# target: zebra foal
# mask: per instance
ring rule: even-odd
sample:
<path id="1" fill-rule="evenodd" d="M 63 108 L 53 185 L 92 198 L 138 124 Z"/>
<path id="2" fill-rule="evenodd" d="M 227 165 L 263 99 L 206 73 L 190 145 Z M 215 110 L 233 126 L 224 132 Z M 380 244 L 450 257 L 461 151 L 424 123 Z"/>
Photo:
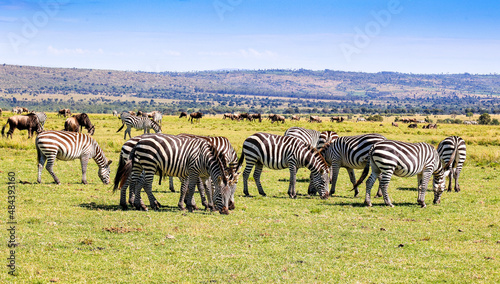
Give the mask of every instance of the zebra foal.
<path id="1" fill-rule="evenodd" d="M 264 191 L 260 182 L 260 176 L 262 172 L 263 166 L 276 170 L 286 169 L 290 169 L 290 182 L 288 191 L 288 195 L 292 198 L 296 198 L 296 192 L 295 188 L 297 168 L 306 167 L 311 171 L 312 177 L 310 182 L 318 189 L 322 198 L 328 198 L 328 167 L 323 157 L 317 151 L 317 150 L 296 138 L 266 133 L 257 133 L 244 140 L 242 154 L 238 163 L 238 168 L 240 168 L 244 160 L 246 160 L 246 166 L 243 173 L 244 189 L 244 194 L 249 197 L 248 186 L 248 179 L 253 167 L 255 166 L 254 177 L 259 192 L 262 196 L 266 196 Z"/>
<path id="2" fill-rule="evenodd" d="M 127 132 L 131 139 L 131 129 L 132 127 L 138 130 L 144 129 L 144 134 L 149 133 L 151 128 L 157 133 L 161 133 L 161 127 L 155 122 L 151 120 L 147 117 L 140 117 L 131 115 L 123 111 L 120 117 L 122 121 L 122 126 L 116 132 L 120 132 L 126 124 L 127 127 L 124 133 L 124 139 L 126 139 Z"/>
<path id="3" fill-rule="evenodd" d="M 426 207 L 425 200 L 425 195 L 430 177 L 433 176 L 434 204 L 440 203 L 441 195 L 445 188 L 445 180 L 446 170 L 455 158 L 456 150 L 452 153 L 450 161 L 444 166 L 437 151 L 432 145 L 425 143 L 409 143 L 398 141 L 386 140 L 377 143 L 370 149 L 370 163 L 372 172 L 366 183 L 366 191 L 365 204 L 372 207 L 370 192 L 376 179 L 379 178 L 379 191 L 381 191 L 386 205 L 393 207 L 388 195 L 387 189 L 392 176 L 409 177 L 417 175 L 418 183 L 418 194 L 417 203 L 422 207 Z"/>
<path id="4" fill-rule="evenodd" d="M 41 183 L 41 174 L 46 161 L 46 168 L 53 178 L 56 184 L 60 184 L 60 181 L 53 171 L 53 166 L 56 159 L 66 161 L 77 159 L 81 159 L 82 175 L 82 183 L 87 185 L 86 174 L 88 161 L 92 158 L 99 167 L 98 174 L 104 184 L 108 184 L 110 179 L 110 165 L 112 161 L 107 159 L 96 141 L 91 137 L 87 135 L 75 132 L 59 131 L 46 131 L 37 136 L 35 144 L 37 150 L 38 170 L 38 183 Z"/>
<path id="5" fill-rule="evenodd" d="M 466 143 L 461 137 L 457 136 L 450 136 L 441 141 L 438 146 L 437 150 L 443 164 L 448 164 L 452 157 L 453 151 L 457 150 L 455 157 L 450 167 L 449 175 L 449 179 L 448 192 L 451 191 L 452 182 L 453 178 L 455 179 L 454 188 L 455 192 L 460 192 L 460 186 L 458 182 L 459 176 L 466 158 Z"/>

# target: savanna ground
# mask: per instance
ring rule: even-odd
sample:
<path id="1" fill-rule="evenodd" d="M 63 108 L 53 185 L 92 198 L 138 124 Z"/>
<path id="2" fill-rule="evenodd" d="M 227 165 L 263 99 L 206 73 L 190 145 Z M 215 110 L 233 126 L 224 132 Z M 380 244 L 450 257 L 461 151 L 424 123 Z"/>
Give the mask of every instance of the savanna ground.
<path id="1" fill-rule="evenodd" d="M 416 178 L 393 178 L 388 191 L 394 203 L 394 208 L 384 207 L 382 198 L 374 199 L 372 208 L 364 207 L 364 184 L 358 197 L 354 199 L 346 170 L 341 170 L 336 194 L 325 200 L 306 195 L 308 171 L 302 168 L 298 174 L 298 199 L 287 198 L 289 171 L 263 170 L 262 181 L 267 197 L 259 196 L 252 177 L 249 182 L 251 197 L 243 197 L 241 177 L 236 195 L 236 209 L 227 216 L 200 210 L 192 213 L 182 212 L 177 209 L 179 181 L 176 181 L 177 193 L 170 193 L 167 182 L 154 184 L 155 195 L 164 206 L 157 212 L 121 211 L 118 206 L 119 193 L 112 193 L 111 185 L 103 185 L 97 175 L 97 165 L 91 161 L 87 173 L 88 185 L 81 184 L 80 160 L 67 162 L 57 161 L 54 169 L 62 183 L 57 186 L 44 168 L 41 185 L 36 183 L 37 163 L 34 139 L 28 140 L 26 131 L 15 131 L 13 139 L 0 139 L 0 183 L 3 191 L 1 219 L 4 243 L 1 250 L 3 265 L 0 282 L 31 283 L 158 283 L 175 282 L 212 283 L 245 282 L 268 283 L 386 283 L 463 282 L 500 283 L 500 199 L 499 195 L 500 128 L 493 126 L 439 125 L 437 129 L 410 129 L 400 123 L 400 128 L 390 127 L 393 118 L 386 118 L 385 124 L 355 122 L 311 124 L 304 121 L 283 124 L 236 122 L 214 117 L 203 118 L 201 123 L 189 124 L 185 118 L 163 117 L 163 133 L 187 133 L 227 136 L 239 155 L 245 138 L 258 131 L 282 134 L 290 126 L 300 126 L 322 130 L 335 130 L 340 136 L 376 132 L 397 140 L 437 144 L 446 136 L 459 135 L 467 141 L 467 160 L 460 180 L 462 192 L 444 192 L 441 205 L 432 205 L 432 191 L 427 194 L 427 209 L 417 206 Z M 116 133 L 122 122 L 110 115 L 91 115 L 90 119 L 96 126 L 95 138 L 104 149 L 107 157 L 115 161 L 112 165 L 113 178 L 123 138 L 123 131 Z M 7 184 L 9 172 L 15 172 L 16 182 L 16 276 L 9 275 L 6 265 L 9 255 L 8 240 Z M 63 129 L 64 119 L 50 113 L 45 129 Z M 6 112 L 0 119 L 2 127 L 10 113 Z M 140 135 L 139 131 L 133 130 L 132 135 Z"/>

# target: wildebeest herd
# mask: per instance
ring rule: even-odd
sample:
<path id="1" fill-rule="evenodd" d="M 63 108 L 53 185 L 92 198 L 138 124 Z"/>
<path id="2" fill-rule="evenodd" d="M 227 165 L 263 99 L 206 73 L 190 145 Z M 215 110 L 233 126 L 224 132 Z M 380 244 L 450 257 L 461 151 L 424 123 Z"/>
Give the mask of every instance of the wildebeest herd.
<path id="1" fill-rule="evenodd" d="M 147 209 L 140 197 L 140 192 L 144 188 L 153 210 L 161 206 L 151 191 L 154 176 L 165 177 L 178 177 L 181 181 L 179 208 L 196 209 L 194 198 L 195 187 L 198 186 L 204 206 L 224 214 L 235 208 L 234 196 L 239 175 L 245 160 L 246 165 L 243 171 L 243 193 L 249 196 L 248 181 L 251 171 L 255 168 L 253 176 L 259 193 L 266 196 L 259 178 L 264 167 L 275 170 L 289 169 L 290 175 L 288 194 L 292 199 L 298 197 L 295 187 L 297 170 L 304 167 L 310 170 L 308 193 L 312 195 L 319 194 L 322 199 L 335 193 L 340 167 L 347 169 L 356 196 L 359 192 L 358 187 L 367 177 L 366 186 L 365 205 L 371 206 L 371 189 L 375 181 L 379 180 L 378 196 L 383 196 L 386 205 L 393 206 L 388 194 L 388 186 L 392 176 L 406 177 L 417 176 L 418 184 L 418 204 L 425 208 L 425 193 L 431 177 L 433 178 L 434 203 L 438 203 L 445 188 L 445 177 L 449 177 L 448 191 L 451 191 L 452 180 L 455 179 L 455 191 L 460 191 L 458 179 L 466 157 L 466 142 L 458 136 L 447 137 L 436 147 L 423 142 L 413 143 L 390 140 L 377 133 L 351 136 L 340 136 L 333 131 L 319 131 L 298 127 L 291 127 L 282 135 L 259 132 L 251 135 L 244 141 L 239 159 L 233 147 L 225 137 L 207 137 L 189 134 L 172 135 L 161 133 L 161 118 L 154 113 L 141 113 L 137 116 L 128 112 L 122 112 L 119 116 L 123 124 L 118 131 L 127 126 L 124 138 L 128 132 L 130 140 L 126 141 L 122 148 L 117 172 L 114 179 L 114 189 L 121 190 L 120 205 L 126 210 L 126 190 L 129 189 L 129 203 L 137 209 Z M 65 131 L 43 131 L 44 113 L 30 113 L 25 115 L 10 117 L 7 122 L 11 126 L 7 135 L 12 136 L 13 129 L 28 129 L 30 138 L 34 131 L 39 134 L 36 141 L 38 164 L 38 182 L 41 182 L 41 175 L 44 164 L 56 183 L 60 182 L 52 169 L 55 159 L 66 160 L 80 159 L 82 167 L 82 182 L 86 183 L 86 166 L 91 157 L 99 167 L 98 175 L 106 185 L 110 180 L 110 162 L 93 137 L 80 133 L 84 126 L 91 136 L 96 130 L 86 113 L 70 116 L 65 123 Z M 130 132 L 131 127 L 145 130 L 143 135 L 131 137 Z M 245 114 L 241 119 L 241 113 L 238 119 L 262 121 L 262 117 Z M 284 122 L 285 118 L 280 115 L 268 115 L 271 122 Z M 200 119 L 203 115 L 199 112 L 190 114 L 189 120 Z M 354 169 L 363 169 L 360 179 L 356 180 Z M 234 119 L 232 114 L 224 114 L 223 119 Z M 342 117 L 334 117 L 331 121 L 343 122 Z M 187 113 L 181 113 L 180 117 L 188 117 Z M 320 118 L 311 116 L 310 122 Z M 149 133 L 150 128 L 154 130 L 154 134 Z"/>

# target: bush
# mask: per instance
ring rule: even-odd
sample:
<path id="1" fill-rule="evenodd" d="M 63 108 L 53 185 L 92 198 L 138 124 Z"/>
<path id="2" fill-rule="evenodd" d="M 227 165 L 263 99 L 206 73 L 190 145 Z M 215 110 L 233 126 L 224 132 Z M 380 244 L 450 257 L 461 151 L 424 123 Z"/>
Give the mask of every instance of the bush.
<path id="1" fill-rule="evenodd" d="M 369 116 L 367 119 L 367 121 L 375 121 L 382 122 L 384 120 L 383 117 L 377 114 L 375 115 Z"/>
<path id="2" fill-rule="evenodd" d="M 494 125 L 500 125 L 500 123 L 498 119 L 494 118 L 493 120 L 492 118 L 491 124 Z"/>
<path id="3" fill-rule="evenodd" d="M 478 122 L 479 124 L 483 125 L 487 125 L 491 123 L 491 118 L 489 114 L 488 113 L 484 113 L 479 117 Z"/>

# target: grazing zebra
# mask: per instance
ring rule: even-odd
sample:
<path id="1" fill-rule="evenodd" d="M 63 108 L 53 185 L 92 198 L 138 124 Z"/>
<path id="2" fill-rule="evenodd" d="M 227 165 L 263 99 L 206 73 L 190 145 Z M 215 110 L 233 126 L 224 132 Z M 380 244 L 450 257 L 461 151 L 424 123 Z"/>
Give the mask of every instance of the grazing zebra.
<path id="1" fill-rule="evenodd" d="M 393 207 L 388 195 L 387 189 L 392 176 L 409 177 L 417 175 L 418 183 L 418 197 L 417 202 L 422 207 L 426 207 L 425 200 L 425 195 L 431 175 L 433 176 L 434 204 L 440 203 L 441 195 L 445 188 L 445 177 L 448 173 L 445 171 L 455 159 L 457 148 L 453 151 L 449 163 L 444 166 L 435 148 L 431 145 L 423 142 L 417 143 L 410 143 L 390 140 L 386 140 L 377 143 L 370 149 L 370 161 L 372 172 L 366 183 L 366 191 L 365 204 L 372 207 L 370 192 L 376 179 L 379 178 L 379 191 L 381 191 L 386 205 Z"/>
<path id="2" fill-rule="evenodd" d="M 322 148 L 325 144 L 331 142 L 339 137 L 337 133 L 333 131 L 326 131 L 320 132 L 315 130 L 298 127 L 291 127 L 285 131 L 284 136 L 288 136 L 297 138 L 302 141 L 314 147 L 318 150 Z"/>
<path id="3" fill-rule="evenodd" d="M 53 166 L 56 159 L 65 161 L 77 159 L 81 159 L 82 173 L 82 183 L 87 185 L 86 174 L 88 161 L 92 158 L 99 167 L 98 174 L 104 184 L 108 184 L 110 179 L 110 165 L 112 161 L 107 159 L 96 141 L 91 137 L 87 135 L 75 132 L 59 131 L 44 131 L 36 139 L 36 144 L 38 164 L 38 183 L 41 183 L 41 175 L 45 162 L 47 162 L 46 167 L 47 170 L 52 176 L 56 184 L 60 184 L 59 180 L 53 171 Z"/>
<path id="4" fill-rule="evenodd" d="M 257 133 L 244 140 L 242 154 L 239 160 L 238 169 L 242 164 L 244 159 L 246 159 L 246 166 L 243 173 L 244 187 L 244 194 L 248 197 L 248 180 L 251 170 L 255 165 L 254 178 L 259 192 L 262 196 L 266 196 L 264 191 L 260 182 L 260 176 L 262 172 L 263 166 L 276 170 L 289 168 L 290 172 L 290 181 L 288 195 L 292 198 L 296 198 L 296 193 L 295 186 L 297 169 L 303 167 L 307 167 L 312 173 L 311 183 L 318 189 L 322 198 L 328 198 L 328 175 L 329 171 L 326 162 L 316 149 L 298 139 L 293 137 L 264 133 Z"/>
<path id="5" fill-rule="evenodd" d="M 184 201 L 187 205 L 187 208 L 191 211 L 196 208 L 194 203 L 193 196 L 195 189 L 200 177 L 205 178 L 210 177 L 215 188 L 214 195 L 215 208 L 222 214 L 228 214 L 230 194 L 229 186 L 234 182 L 226 177 L 224 155 L 219 154 L 211 144 L 203 139 L 199 139 L 161 134 L 157 134 L 141 139 L 130 153 L 129 160 L 121 172 L 117 173 L 121 188 L 131 176 L 130 186 L 135 189 L 135 206 L 140 209 L 140 201 L 139 196 L 142 182 L 138 182 L 143 172 L 144 188 L 150 201 L 151 209 L 157 209 L 156 200 L 151 191 L 153 178 L 156 172 L 161 176 L 172 176 L 181 178 L 181 194 L 178 205 L 180 209 L 184 209 Z"/>
<path id="6" fill-rule="evenodd" d="M 159 125 L 161 125 L 162 119 L 162 114 L 160 112 L 156 111 L 154 112 L 153 113 L 153 118 L 152 116 L 153 121 L 157 123 Z"/>
<path id="7" fill-rule="evenodd" d="M 343 136 L 324 146 L 320 153 L 331 167 L 332 178 L 331 183 L 330 195 L 335 194 L 336 184 L 340 168 L 343 167 L 347 169 L 351 182 L 354 186 L 355 195 L 356 197 L 359 193 L 355 176 L 354 169 L 364 169 L 360 181 L 364 180 L 369 170 L 369 151 L 373 144 L 386 139 L 385 137 L 379 134 L 363 134 L 365 135 L 349 136 Z M 309 193 L 314 195 L 315 191 L 314 188 L 310 188 Z"/>
<path id="8" fill-rule="evenodd" d="M 446 138 L 439 143 L 437 150 L 443 164 L 448 164 L 452 156 L 453 152 L 457 149 L 457 154 L 456 152 L 455 158 L 450 167 L 448 191 L 451 191 L 452 179 L 455 179 L 454 189 L 456 193 L 460 191 L 460 187 L 458 182 L 459 176 L 466 158 L 466 146 L 465 141 L 460 137 L 456 136 L 452 136 Z"/>
<path id="9" fill-rule="evenodd" d="M 43 130 L 44 125 L 47 118 L 47 115 L 43 112 L 35 112 L 33 113 L 37 116 L 42 129 Z"/>
<path id="10" fill-rule="evenodd" d="M 144 129 L 144 133 L 149 133 L 151 128 L 152 129 L 157 133 L 161 133 L 161 127 L 155 122 L 146 117 L 141 117 L 135 116 L 128 114 L 122 113 L 121 117 L 123 125 L 117 130 L 117 132 L 121 131 L 126 124 L 127 128 L 124 133 L 124 139 L 126 139 L 127 132 L 129 134 L 129 138 L 131 138 L 131 128 L 133 127 L 138 130 L 143 129 Z"/>

